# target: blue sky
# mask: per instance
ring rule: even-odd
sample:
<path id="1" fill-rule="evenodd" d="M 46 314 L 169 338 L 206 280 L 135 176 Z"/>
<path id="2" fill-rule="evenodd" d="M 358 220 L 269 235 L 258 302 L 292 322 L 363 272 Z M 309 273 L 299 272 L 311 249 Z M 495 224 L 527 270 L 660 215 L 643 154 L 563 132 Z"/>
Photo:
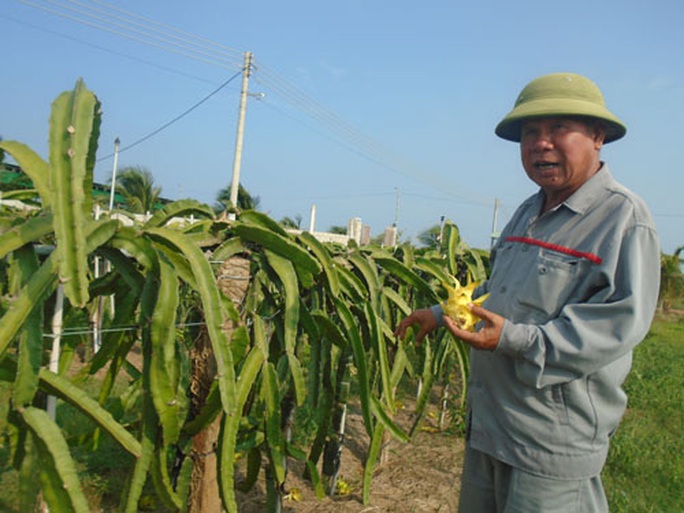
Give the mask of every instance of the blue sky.
<path id="1" fill-rule="evenodd" d="M 26 143 L 45 157 L 50 103 L 60 92 L 72 88 L 80 76 L 101 101 L 104 113 L 95 179 L 106 184 L 112 175 L 114 138 L 118 137 L 124 149 L 193 107 L 240 71 L 244 51 L 253 53 L 255 68 L 250 79 L 240 180 L 273 218 L 302 216 L 302 227 L 309 227 L 311 205 L 316 205 L 316 230 L 324 230 L 360 216 L 376 236 L 396 220 L 404 239 L 413 238 L 445 216 L 457 224 L 467 244 L 488 248 L 496 197 L 501 202 L 497 226 L 501 228 L 519 202 L 536 190 L 521 168 L 517 145 L 498 139 L 492 129 L 511 107 L 520 89 L 532 78 L 549 72 L 570 71 L 586 74 L 600 85 L 610 109 L 628 125 L 628 137 L 605 147 L 603 155 L 616 178 L 642 196 L 651 207 L 666 253 L 684 244 L 684 148 L 682 122 L 684 118 L 684 5 L 680 1 L 580 0 L 572 2 L 427 0 L 423 2 L 355 0 L 334 3 L 309 0 L 240 2 L 160 0 L 107 2 L 98 0 L 2 0 L 0 22 L 4 39 L 0 88 L 0 137 Z M 213 205 L 217 191 L 231 182 L 240 89 L 239 76 L 206 101 L 156 135 L 120 153 L 119 168 L 131 165 L 149 168 L 166 198 L 177 199 L 191 197 Z M 149 37 L 154 35 L 175 41 L 175 47 Z"/>

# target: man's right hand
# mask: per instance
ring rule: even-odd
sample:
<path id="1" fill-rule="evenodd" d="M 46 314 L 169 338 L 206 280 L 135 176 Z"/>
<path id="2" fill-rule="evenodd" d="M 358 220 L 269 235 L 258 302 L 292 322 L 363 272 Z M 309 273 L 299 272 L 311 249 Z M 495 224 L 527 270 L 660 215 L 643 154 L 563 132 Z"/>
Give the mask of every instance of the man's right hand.
<path id="1" fill-rule="evenodd" d="M 417 309 L 399 323 L 394 331 L 394 335 L 401 338 L 405 337 L 408 328 L 415 324 L 418 325 L 418 332 L 416 333 L 415 340 L 416 344 L 421 344 L 425 336 L 437 328 L 437 321 L 431 310 L 426 308 L 427 309 Z"/>

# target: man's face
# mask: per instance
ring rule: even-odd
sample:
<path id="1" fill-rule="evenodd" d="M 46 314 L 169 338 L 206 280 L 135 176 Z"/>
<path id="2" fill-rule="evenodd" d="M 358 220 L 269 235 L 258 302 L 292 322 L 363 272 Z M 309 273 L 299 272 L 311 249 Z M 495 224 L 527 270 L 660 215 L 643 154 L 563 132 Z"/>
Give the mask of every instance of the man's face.
<path id="1" fill-rule="evenodd" d="M 596 125 L 580 119 L 568 117 L 550 117 L 524 121 L 522 126 L 520 147 L 523 166 L 529 178 L 542 188 L 548 197 L 559 197 L 564 201 L 595 173 L 600 168 L 600 148 L 602 147 L 605 135 Z"/>

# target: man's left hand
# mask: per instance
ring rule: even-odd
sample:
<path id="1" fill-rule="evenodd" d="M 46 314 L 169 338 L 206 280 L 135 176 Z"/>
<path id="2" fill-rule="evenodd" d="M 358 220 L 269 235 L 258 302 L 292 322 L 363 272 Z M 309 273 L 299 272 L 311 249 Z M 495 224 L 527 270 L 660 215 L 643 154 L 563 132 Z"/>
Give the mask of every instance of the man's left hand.
<path id="1" fill-rule="evenodd" d="M 484 308 L 474 305 L 470 305 L 471 312 L 482 319 L 483 324 L 478 331 L 473 332 L 460 329 L 454 321 L 446 315 L 444 317 L 444 326 L 456 337 L 476 349 L 493 351 L 497 347 L 500 335 L 505 321 L 504 317 L 494 313 Z"/>

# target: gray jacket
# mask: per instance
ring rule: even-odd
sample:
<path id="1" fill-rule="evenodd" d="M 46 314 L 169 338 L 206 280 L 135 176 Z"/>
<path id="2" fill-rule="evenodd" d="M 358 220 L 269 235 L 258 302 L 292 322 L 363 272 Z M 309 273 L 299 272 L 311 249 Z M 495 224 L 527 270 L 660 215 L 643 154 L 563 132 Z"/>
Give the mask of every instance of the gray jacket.
<path id="1" fill-rule="evenodd" d="M 606 165 L 561 206 L 540 216 L 544 193 L 538 192 L 518 208 L 492 251 L 492 270 L 490 278 L 474 294 L 491 293 L 483 306 L 507 319 L 495 352 L 471 350 L 471 371 L 468 389 L 468 441 L 475 448 L 513 466 L 535 474 L 563 479 L 581 479 L 599 474 L 606 460 L 609 441 L 626 408 L 626 396 L 621 386 L 631 366 L 632 350 L 646 335 L 656 307 L 659 286 L 660 250 L 654 223 L 643 201 L 613 179 Z"/>

